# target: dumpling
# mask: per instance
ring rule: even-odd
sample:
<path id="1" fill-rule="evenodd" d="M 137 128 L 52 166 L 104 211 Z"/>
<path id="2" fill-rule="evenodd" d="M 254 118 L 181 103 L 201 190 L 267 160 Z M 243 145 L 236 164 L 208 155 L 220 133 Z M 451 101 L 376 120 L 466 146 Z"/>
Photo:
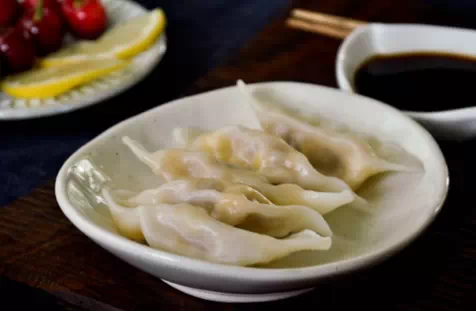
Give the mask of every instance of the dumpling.
<path id="1" fill-rule="evenodd" d="M 327 214 L 344 205 L 354 202 L 355 196 L 350 190 L 344 190 L 340 192 L 321 192 L 309 190 L 305 190 L 298 186 L 293 184 L 288 184 L 274 185 L 261 183 L 253 187 L 272 202 L 272 203 L 280 205 L 303 205 L 314 209 L 322 215 Z M 364 199 L 359 204 L 355 204 L 353 207 L 366 211 Z"/>
<path id="2" fill-rule="evenodd" d="M 268 263 L 272 261 L 289 255 L 295 252 L 307 250 L 327 250 L 331 247 L 332 241 L 330 237 L 323 237 L 310 230 L 304 230 L 284 238 L 280 239 L 234 227 L 221 222 L 210 216 L 207 211 L 203 208 L 184 203 L 174 205 L 170 204 L 143 205 L 136 208 L 120 207 L 105 194 L 109 205 L 116 214 L 117 226 L 127 224 L 127 228 L 119 228 L 120 232 L 129 238 L 138 236 L 137 235 L 129 236 L 128 233 L 139 232 L 147 244 L 152 247 L 176 254 L 218 263 L 243 266 Z M 120 213 L 120 209 L 127 209 L 127 214 Z"/>
<path id="3" fill-rule="evenodd" d="M 168 181 L 180 179 L 199 178 L 215 179 L 234 184 L 241 184 L 250 186 L 262 194 L 274 204 L 283 205 L 305 205 L 323 214 L 327 213 L 334 210 L 339 207 L 355 201 L 356 197 L 351 190 L 345 190 L 338 192 L 328 193 L 306 190 L 297 185 L 291 184 L 271 185 L 267 178 L 257 172 L 236 168 L 219 162 L 210 155 L 205 153 L 178 148 L 158 151 L 151 153 L 146 150 L 137 142 L 127 137 L 123 137 L 123 141 L 139 159 L 151 168 L 153 172 Z M 352 204 L 353 208 L 364 209 L 365 202 L 359 204 Z"/>
<path id="4" fill-rule="evenodd" d="M 368 141 L 359 136 L 320 126 L 315 126 L 288 112 L 284 108 L 268 107 L 254 99 L 243 82 L 239 80 L 238 87 L 242 93 L 253 105 L 264 130 L 269 134 L 279 136 L 297 150 L 303 153 L 309 160 L 313 167 L 327 175 L 337 177 L 345 182 L 355 191 L 371 176 L 388 171 L 395 171 L 408 172 L 415 171 L 415 168 L 400 164 L 390 162 L 380 156 Z"/>
<path id="5" fill-rule="evenodd" d="M 218 163 L 212 156 L 202 152 L 189 150 L 180 148 L 176 148 L 161 150 L 151 153 L 146 150 L 142 145 L 126 136 L 123 139 L 124 144 L 130 148 L 137 158 L 150 167 L 153 172 L 168 181 L 179 179 L 196 178 L 210 178 L 233 183 L 240 183 L 248 185 L 255 185 L 256 183 L 267 182 L 266 178 L 251 171 L 244 170 L 231 167 Z"/>
<path id="6" fill-rule="evenodd" d="M 272 184 L 296 184 L 305 189 L 320 191 L 338 192 L 350 189 L 348 185 L 338 178 L 325 176 L 315 169 L 308 160 L 305 155 L 294 149 L 281 138 L 267 133 L 261 130 L 251 129 L 238 125 L 234 125 L 221 128 L 212 132 L 205 132 L 189 142 L 189 147 L 195 150 L 199 150 L 211 155 L 217 160 L 224 163 L 252 170 L 264 175 Z"/>
<path id="7" fill-rule="evenodd" d="M 145 242 L 145 238 L 142 231 L 140 222 L 139 213 L 139 209 L 132 207 L 128 207 L 122 206 L 116 203 L 109 192 L 105 187 L 102 191 L 102 195 L 111 215 L 111 217 L 116 227 L 120 234 L 132 240 L 140 242 Z"/>
<path id="8" fill-rule="evenodd" d="M 154 205 L 163 203 L 172 204 L 186 203 L 205 208 L 212 217 L 224 223 L 251 231 L 265 234 L 275 237 L 282 237 L 307 229 L 314 231 L 323 236 L 331 236 L 332 232 L 328 224 L 320 214 L 309 207 L 297 205 L 280 206 L 272 204 L 268 201 L 264 203 L 255 200 L 267 201 L 263 195 L 259 196 L 259 192 L 246 185 L 228 185 L 220 181 L 205 179 L 191 179 L 189 180 L 178 180 L 167 183 L 155 189 L 148 189 L 136 194 L 128 192 L 116 192 L 117 201 L 125 206 L 134 207 L 145 205 Z M 112 204 L 112 197 L 106 194 L 106 195 Z"/>
<path id="9" fill-rule="evenodd" d="M 174 204 L 179 203 L 187 203 L 204 207 L 212 205 L 219 201 L 223 194 L 241 195 L 245 196 L 248 200 L 266 204 L 273 204 L 263 194 L 250 186 L 242 184 L 235 184 L 211 178 L 192 178 L 186 179 L 177 179 L 163 184 L 156 188 L 144 190 L 138 193 L 127 190 L 119 189 L 113 190 L 114 195 L 120 203 L 126 206 L 133 207 L 139 205 L 148 205 L 162 203 Z"/>
<path id="10" fill-rule="evenodd" d="M 299 251 L 310 250 L 328 250 L 331 246 L 332 242 L 330 237 L 322 237 L 310 230 L 305 230 L 283 239 L 278 239 L 268 236 L 233 227 L 218 221 L 209 215 L 204 209 L 187 204 L 169 205 L 164 204 L 141 208 L 140 213 L 140 221 L 142 225 L 143 232 L 148 244 L 152 247 L 179 254 L 218 263 L 246 266 L 267 263 Z"/>

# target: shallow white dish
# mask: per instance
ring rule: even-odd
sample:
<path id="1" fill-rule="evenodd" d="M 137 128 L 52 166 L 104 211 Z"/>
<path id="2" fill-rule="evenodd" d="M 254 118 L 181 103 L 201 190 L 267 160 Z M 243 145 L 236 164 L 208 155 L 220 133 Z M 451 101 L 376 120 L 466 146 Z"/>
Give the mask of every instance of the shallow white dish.
<path id="1" fill-rule="evenodd" d="M 166 51 L 166 36 L 164 32 L 150 48 L 132 59 L 132 63 L 124 70 L 120 72 L 113 73 L 105 77 L 79 87 L 57 97 L 49 99 L 17 99 L 0 92 L 0 120 L 15 120 L 36 118 L 61 114 L 92 105 L 114 96 L 126 90 L 136 84 L 148 75 L 159 63 Z M 109 22 L 111 26 L 120 22 L 141 14 L 146 14 L 147 10 L 137 3 L 127 0 L 102 0 L 107 12 Z"/>
<path id="2" fill-rule="evenodd" d="M 338 86 L 345 91 L 354 92 L 354 75 L 360 64 L 370 57 L 376 54 L 386 54 L 403 53 L 419 51 L 442 52 L 466 55 L 476 57 L 476 34 L 475 30 L 416 24 L 387 24 L 371 23 L 359 27 L 346 37 L 339 48 L 336 60 L 336 74 Z M 404 111 L 410 116 L 422 124 L 434 135 L 439 138 L 459 140 L 463 140 L 476 137 L 476 107 L 470 107 L 437 112 L 424 112 Z"/>
<path id="3" fill-rule="evenodd" d="M 57 176 L 55 192 L 60 207 L 66 216 L 79 230 L 107 250 L 130 264 L 163 280 L 177 289 L 200 298 L 217 301 L 236 302 L 264 301 L 281 299 L 301 294 L 312 289 L 320 280 L 356 270 L 380 262 L 403 248 L 414 239 L 431 223 L 442 207 L 448 190 L 448 170 L 442 153 L 431 135 L 417 123 L 397 110 L 373 100 L 322 86 L 290 82 L 271 82 L 249 85 L 258 98 L 273 98 L 281 103 L 343 123 L 358 131 L 375 134 L 380 138 L 390 139 L 404 147 L 424 164 L 424 171 L 417 174 L 389 174 L 377 179 L 372 191 L 359 193 L 379 207 L 370 216 L 352 209 L 341 208 L 326 217 L 336 236 L 346 236 L 347 240 L 335 239 L 331 250 L 321 253 L 298 253 L 263 268 L 239 267 L 215 264 L 176 255 L 151 248 L 124 238 L 117 233 L 107 208 L 95 199 L 94 193 L 86 191 L 72 177 L 71 168 L 86 157 L 101 168 L 118 186 L 136 190 L 151 186 L 158 181 L 147 167 L 139 162 L 121 141 L 123 135 L 139 140 L 147 149 L 154 150 L 170 145 L 171 132 L 175 127 L 200 126 L 211 129 L 227 125 L 231 122 L 240 122 L 240 112 L 234 109 L 244 101 L 234 86 L 180 99 L 153 109 L 122 122 L 111 128 L 78 150 L 65 162 Z M 100 186 L 94 171 L 84 165 L 84 175 L 91 186 Z"/>

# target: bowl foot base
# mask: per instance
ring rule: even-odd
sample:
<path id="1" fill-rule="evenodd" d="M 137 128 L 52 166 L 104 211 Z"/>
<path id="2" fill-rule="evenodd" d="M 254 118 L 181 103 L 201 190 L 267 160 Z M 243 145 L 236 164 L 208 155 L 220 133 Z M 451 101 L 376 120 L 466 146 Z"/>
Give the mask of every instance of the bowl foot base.
<path id="1" fill-rule="evenodd" d="M 243 303 L 262 302 L 273 301 L 292 297 L 303 294 L 312 290 L 314 288 L 310 288 L 292 291 L 284 292 L 261 294 L 241 294 L 218 292 L 206 290 L 199 289 L 188 287 L 170 282 L 165 280 L 161 280 L 164 282 L 174 288 L 189 295 L 206 300 L 218 302 L 235 303 Z"/>

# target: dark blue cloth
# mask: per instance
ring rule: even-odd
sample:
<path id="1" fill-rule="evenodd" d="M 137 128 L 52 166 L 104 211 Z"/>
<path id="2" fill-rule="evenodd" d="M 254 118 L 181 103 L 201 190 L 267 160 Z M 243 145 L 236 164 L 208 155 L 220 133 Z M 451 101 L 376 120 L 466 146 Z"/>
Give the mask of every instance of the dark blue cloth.
<path id="1" fill-rule="evenodd" d="M 88 108 L 64 115 L 24 121 L 0 121 L 0 180 L 4 183 L 0 190 L 0 207 L 23 195 L 47 180 L 54 177 L 64 161 L 83 144 L 117 122 L 177 97 L 198 78 L 214 67 L 224 62 L 237 52 L 240 47 L 257 33 L 274 17 L 281 13 L 290 4 L 285 0 L 264 1 L 254 0 L 242 0 L 238 1 L 220 0 L 137 0 L 149 9 L 159 6 L 163 8 L 168 18 L 167 34 L 168 38 L 168 51 L 160 65 L 145 80 L 119 96 Z"/>

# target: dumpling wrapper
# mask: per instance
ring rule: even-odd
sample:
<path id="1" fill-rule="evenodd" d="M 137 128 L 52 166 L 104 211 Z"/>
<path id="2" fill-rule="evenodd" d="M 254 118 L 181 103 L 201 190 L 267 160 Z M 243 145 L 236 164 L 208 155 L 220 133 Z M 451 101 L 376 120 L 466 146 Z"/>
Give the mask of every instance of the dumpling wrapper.
<path id="1" fill-rule="evenodd" d="M 319 213 L 308 207 L 296 205 L 281 206 L 257 201 L 253 199 L 266 200 L 263 196 L 259 197 L 259 193 L 250 187 L 243 185 L 233 185 L 229 186 L 217 181 L 200 179 L 192 180 L 176 180 L 153 189 L 148 189 L 138 193 L 133 193 L 125 191 L 114 191 L 117 201 L 129 207 L 135 207 L 143 205 L 170 204 L 186 203 L 205 208 L 212 217 L 224 223 L 251 231 L 277 237 L 283 237 L 306 229 L 311 230 L 323 236 L 332 236 L 332 231 L 326 221 Z"/>
<path id="2" fill-rule="evenodd" d="M 352 203 L 356 198 L 352 191 L 346 190 L 339 192 L 321 192 L 310 190 L 305 190 L 297 185 L 291 184 L 272 185 L 263 183 L 254 186 L 255 189 L 275 204 L 280 205 L 303 205 L 311 208 L 323 215 L 327 214 L 342 206 Z M 359 206 L 353 206 L 362 210 L 367 211 L 364 200 L 361 200 Z"/>
<path id="3" fill-rule="evenodd" d="M 144 190 L 138 193 L 123 189 L 114 191 L 118 200 L 123 204 L 127 206 L 132 207 L 139 205 L 146 205 L 162 203 L 176 204 L 177 203 L 188 203 L 193 205 L 206 206 L 216 204 L 220 199 L 223 194 L 236 194 L 245 196 L 248 200 L 266 204 L 273 204 L 263 194 L 250 186 L 242 184 L 235 184 L 211 178 L 196 178 L 192 177 L 188 179 L 178 179 L 170 181 L 156 188 Z"/>
<path id="4" fill-rule="evenodd" d="M 153 172 L 168 181 L 180 179 L 201 178 L 215 179 L 234 184 L 244 184 L 252 187 L 262 194 L 268 199 L 275 204 L 282 205 L 305 205 L 317 211 L 323 215 L 332 211 L 339 207 L 355 201 L 355 197 L 351 190 L 345 190 L 338 192 L 321 192 L 305 190 L 296 185 L 290 184 L 273 185 L 263 176 L 256 172 L 235 168 L 219 162 L 210 155 L 206 153 L 177 148 L 165 150 L 160 150 L 152 153 L 147 151 L 138 142 L 124 136 L 123 141 L 140 160 L 151 168 Z M 353 207 L 365 210 L 365 202 L 362 204 L 353 205 Z"/>
<path id="5" fill-rule="evenodd" d="M 140 216 L 145 238 L 150 246 L 183 255 L 218 263 L 245 266 L 268 263 L 277 259 L 282 258 L 299 251 L 324 250 L 330 249 L 332 242 L 330 237 L 322 237 L 310 230 L 305 230 L 283 239 L 279 239 L 233 227 L 218 221 L 209 215 L 204 209 L 185 204 L 177 205 L 162 205 L 141 209 Z"/>
<path id="6" fill-rule="evenodd" d="M 379 156 L 370 143 L 361 137 L 349 133 L 345 133 L 329 128 L 313 125 L 297 117 L 292 113 L 283 108 L 279 108 L 275 105 L 266 105 L 255 100 L 243 82 L 238 80 L 237 85 L 243 95 L 254 108 L 264 130 L 268 133 L 280 137 L 307 157 L 313 167 L 327 175 L 337 177 L 344 181 L 355 191 L 369 178 L 380 173 L 391 171 L 408 172 L 413 172 L 419 169 L 388 161 Z"/>
<path id="7" fill-rule="evenodd" d="M 319 191 L 338 192 L 351 189 L 345 182 L 335 177 L 326 176 L 315 169 L 305 155 L 296 150 L 279 137 L 260 130 L 252 129 L 237 125 L 221 128 L 217 130 L 200 134 L 199 130 L 195 128 L 195 135 L 189 135 L 190 140 L 187 147 L 204 152 L 214 157 L 217 161 L 257 172 L 265 176 L 272 184 L 296 184 L 305 189 Z"/>
<path id="8" fill-rule="evenodd" d="M 126 237 L 138 240 L 138 232 L 145 242 L 152 247 L 176 254 L 217 263 L 245 266 L 268 263 L 299 251 L 310 250 L 327 250 L 331 247 L 332 241 L 330 237 L 323 237 L 310 230 L 305 230 L 282 239 L 278 239 L 265 235 L 256 233 L 231 226 L 221 222 L 209 215 L 207 211 L 203 208 L 184 203 L 174 205 L 170 204 L 143 205 L 136 208 L 123 207 L 115 203 L 107 193 L 103 193 L 108 201 L 109 206 L 118 226 L 125 225 L 126 227 L 119 227 L 119 231 Z"/>
<path id="9" fill-rule="evenodd" d="M 211 155 L 198 151 L 193 151 L 182 148 L 173 148 L 151 152 L 147 151 L 140 143 L 125 136 L 122 140 L 125 145 L 131 150 L 138 159 L 148 166 L 154 173 L 168 181 L 179 179 L 196 178 L 209 178 L 234 183 L 240 183 L 248 185 L 252 185 L 263 182 L 268 182 L 265 177 L 254 173 L 255 172 L 235 168 L 219 164 Z"/>

